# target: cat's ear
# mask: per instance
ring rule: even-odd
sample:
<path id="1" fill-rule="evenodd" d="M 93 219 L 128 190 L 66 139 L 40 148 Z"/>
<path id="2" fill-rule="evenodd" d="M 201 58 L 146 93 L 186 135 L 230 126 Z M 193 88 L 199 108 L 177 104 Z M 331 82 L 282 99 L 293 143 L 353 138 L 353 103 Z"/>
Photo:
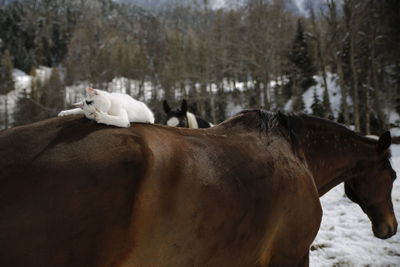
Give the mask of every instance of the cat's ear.
<path id="1" fill-rule="evenodd" d="M 97 90 L 90 87 L 87 87 L 86 90 L 87 95 L 91 97 L 96 96 L 94 95 L 98 95 L 98 94 Z"/>
<path id="2" fill-rule="evenodd" d="M 164 100 L 163 103 L 163 107 L 166 114 L 168 114 L 170 111 L 171 110 L 169 105 L 168 104 L 166 100 Z"/>
<path id="3" fill-rule="evenodd" d="M 78 108 L 83 108 L 84 102 L 82 101 L 76 103 L 75 103 L 72 105 Z"/>
<path id="4" fill-rule="evenodd" d="M 183 99 L 181 105 L 181 113 L 186 114 L 187 110 L 188 106 L 187 108 L 187 103 L 185 99 Z"/>

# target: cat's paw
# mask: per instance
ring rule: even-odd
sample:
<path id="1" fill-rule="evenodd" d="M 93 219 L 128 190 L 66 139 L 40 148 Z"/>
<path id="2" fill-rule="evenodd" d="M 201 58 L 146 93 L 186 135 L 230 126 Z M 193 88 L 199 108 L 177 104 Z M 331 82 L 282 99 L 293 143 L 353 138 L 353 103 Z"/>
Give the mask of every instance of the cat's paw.
<path id="1" fill-rule="evenodd" d="M 87 118 L 91 120 L 96 120 L 95 115 L 94 113 L 85 112 L 86 119 Z"/>
<path id="2" fill-rule="evenodd" d="M 106 120 L 105 115 L 102 113 L 98 112 L 94 112 L 89 115 L 92 115 L 94 120 L 98 123 L 104 123 L 105 125 Z"/>
<path id="3" fill-rule="evenodd" d="M 66 109 L 65 111 L 62 111 L 57 115 L 62 117 L 63 116 L 68 116 L 69 114 L 69 113 Z"/>
<path id="4" fill-rule="evenodd" d="M 124 123 L 122 127 L 127 128 L 131 126 L 130 122 L 126 122 L 128 123 Z"/>
<path id="5" fill-rule="evenodd" d="M 100 123 L 108 125 L 112 125 L 109 120 L 106 113 L 100 112 L 94 112 L 93 114 L 92 112 L 95 121 L 98 123 Z"/>

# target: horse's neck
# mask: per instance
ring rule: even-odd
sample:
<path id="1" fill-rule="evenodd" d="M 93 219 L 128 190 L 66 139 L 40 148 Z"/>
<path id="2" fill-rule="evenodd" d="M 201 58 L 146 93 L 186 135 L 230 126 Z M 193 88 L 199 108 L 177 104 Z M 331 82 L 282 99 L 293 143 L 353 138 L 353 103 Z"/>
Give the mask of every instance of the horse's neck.
<path id="1" fill-rule="evenodd" d="M 337 131 L 333 131 L 330 129 L 321 128 L 317 130 L 305 130 L 303 137 L 304 151 L 308 166 L 309 166 L 312 172 L 320 197 L 337 185 L 345 181 L 349 173 L 360 161 L 368 159 L 373 152 L 372 145 L 365 142 L 358 136 L 349 130 L 340 129 Z"/>

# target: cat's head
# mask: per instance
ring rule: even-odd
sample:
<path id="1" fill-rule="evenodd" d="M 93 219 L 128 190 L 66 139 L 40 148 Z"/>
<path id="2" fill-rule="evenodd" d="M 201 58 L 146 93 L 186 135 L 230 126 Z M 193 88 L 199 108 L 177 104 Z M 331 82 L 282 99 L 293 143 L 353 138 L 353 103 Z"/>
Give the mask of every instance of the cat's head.
<path id="1" fill-rule="evenodd" d="M 84 112 L 86 117 L 92 119 L 94 119 L 94 113 L 97 112 L 102 112 L 107 113 L 110 107 L 111 103 L 107 93 L 101 90 L 89 87 L 87 88 L 86 89 L 86 97 L 84 100 L 74 104 L 75 107 L 81 108 Z"/>

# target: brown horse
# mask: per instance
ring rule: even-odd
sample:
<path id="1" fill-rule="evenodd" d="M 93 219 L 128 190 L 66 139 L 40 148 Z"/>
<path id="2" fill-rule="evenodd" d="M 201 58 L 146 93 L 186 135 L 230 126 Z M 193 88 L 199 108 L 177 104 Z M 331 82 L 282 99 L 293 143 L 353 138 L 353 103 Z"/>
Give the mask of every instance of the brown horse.
<path id="1" fill-rule="evenodd" d="M 346 192 L 351 199 L 359 204 L 371 219 L 375 235 L 381 238 L 387 238 L 396 233 L 397 224 L 393 211 L 390 194 L 395 174 L 388 160 L 389 155 L 390 135 L 385 134 L 377 141 L 364 138 L 337 124 L 306 116 L 293 116 L 255 111 L 240 114 L 213 128 L 196 130 L 154 125 L 138 124 L 126 129 L 96 124 L 84 118 L 72 117 L 57 118 L 0 132 L 0 266 L 307 266 L 309 246 L 317 233 L 322 215 L 319 197 L 340 182 L 345 181 Z"/>

